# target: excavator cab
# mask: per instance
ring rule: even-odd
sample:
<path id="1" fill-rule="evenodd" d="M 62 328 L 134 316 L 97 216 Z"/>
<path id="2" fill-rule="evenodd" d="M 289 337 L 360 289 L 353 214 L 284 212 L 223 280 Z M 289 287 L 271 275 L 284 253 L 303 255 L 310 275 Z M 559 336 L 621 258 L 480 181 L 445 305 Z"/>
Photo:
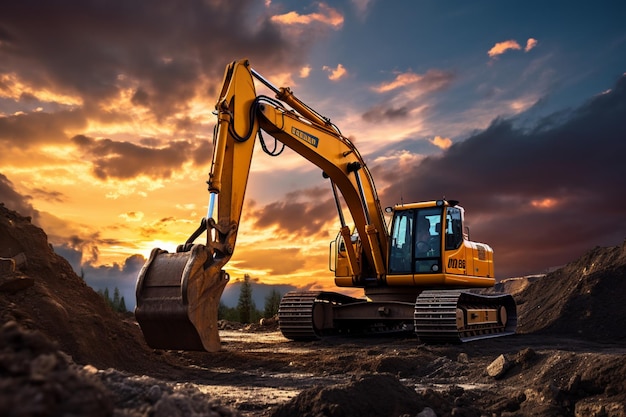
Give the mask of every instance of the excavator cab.
<path id="1" fill-rule="evenodd" d="M 438 200 L 397 206 L 393 210 L 393 218 L 391 226 L 389 253 L 389 275 L 386 281 L 392 285 L 396 282 L 400 285 L 409 281 L 416 286 L 469 287 L 484 288 L 495 284 L 493 261 L 493 250 L 486 244 L 469 241 L 463 227 L 464 211 L 457 201 Z"/>

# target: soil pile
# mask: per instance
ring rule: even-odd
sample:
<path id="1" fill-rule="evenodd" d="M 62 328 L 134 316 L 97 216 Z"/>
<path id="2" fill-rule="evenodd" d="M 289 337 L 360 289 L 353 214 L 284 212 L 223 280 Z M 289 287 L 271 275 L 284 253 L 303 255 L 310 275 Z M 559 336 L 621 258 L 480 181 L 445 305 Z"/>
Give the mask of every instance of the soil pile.
<path id="1" fill-rule="evenodd" d="M 626 294 L 626 240 L 621 246 L 611 247 L 596 247 L 577 260 L 533 282 L 515 296 L 518 306 L 518 333 L 529 333 L 552 334 L 602 342 L 626 341 L 626 304 L 623 299 Z"/>
<path id="2" fill-rule="evenodd" d="M 111 415 L 113 411 L 113 402 L 110 394 L 98 380 L 73 363 L 69 357 L 58 350 L 58 346 L 49 341 L 43 334 L 37 331 L 26 331 L 20 328 L 16 322 L 7 322 L 0 330 L 0 399 L 0 414 L 7 416 L 87 415 L 97 417 L 103 417 Z"/>
<path id="3" fill-rule="evenodd" d="M 55 416 L 118 417 L 190 417 L 194 416 L 235 417 L 240 414 L 202 393 L 191 384 L 177 384 L 143 376 L 136 376 L 110 368 L 106 370 L 99 370 L 90 365 L 80 366 L 64 353 L 58 350 L 58 345 L 52 342 L 37 330 L 25 330 L 15 322 L 7 322 L 0 329 L 0 415 L 10 417 Z"/>
<path id="4" fill-rule="evenodd" d="M 147 416 L 160 417 L 183 416 L 236 416 L 240 414 L 192 387 L 172 381 L 154 379 L 144 374 L 169 375 L 176 365 L 167 354 L 156 355 L 145 343 L 139 328 L 133 318 L 115 313 L 73 270 L 66 260 L 54 253 L 43 230 L 31 224 L 29 218 L 23 217 L 0 204 L 0 415 L 18 417 L 25 416 Z"/>
<path id="5" fill-rule="evenodd" d="M 53 251 L 43 230 L 30 223 L 30 218 L 23 217 L 0 204 L 0 258 L 5 258 L 3 271 L 0 275 L 0 322 L 16 321 L 28 329 L 40 331 L 51 340 L 56 341 L 61 349 L 79 363 L 92 365 L 98 368 L 113 367 L 129 371 L 146 369 L 150 364 L 152 352 L 144 342 L 139 329 L 132 319 L 124 320 L 107 306 L 101 296 L 91 289 L 73 270 L 69 263 Z M 20 266 L 12 267 L 6 258 L 18 258 Z"/>
<path id="6" fill-rule="evenodd" d="M 278 408 L 272 417 L 289 417 L 293 416 L 308 417 L 327 416 L 331 417 L 352 416 L 370 416 L 375 417 L 398 416 L 407 413 L 412 413 L 425 407 L 416 392 L 404 385 L 394 376 L 386 374 L 366 375 L 350 383 L 307 389 L 287 403 Z"/>

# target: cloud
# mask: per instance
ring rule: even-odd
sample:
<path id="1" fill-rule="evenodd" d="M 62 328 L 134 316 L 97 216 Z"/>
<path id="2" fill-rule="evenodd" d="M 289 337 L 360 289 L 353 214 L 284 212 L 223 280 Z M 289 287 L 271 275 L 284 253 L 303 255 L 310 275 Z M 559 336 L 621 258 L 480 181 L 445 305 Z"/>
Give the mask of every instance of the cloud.
<path id="1" fill-rule="evenodd" d="M 456 77 L 452 72 L 432 69 L 423 74 L 417 74 L 410 71 L 397 74 L 393 80 L 384 82 L 372 87 L 373 91 L 380 93 L 385 98 L 382 102 L 374 104 L 362 114 L 362 119 L 371 122 L 394 121 L 411 118 L 417 121 L 420 114 L 428 107 L 424 102 L 424 97 L 447 88 L 453 83 Z"/>
<path id="2" fill-rule="evenodd" d="M 270 275 L 288 275 L 293 273 L 302 268 L 305 262 L 306 256 L 300 248 L 291 248 L 259 249 L 257 248 L 246 252 L 245 259 L 237 263 L 238 268 L 250 270 L 264 270 Z"/>
<path id="3" fill-rule="evenodd" d="M 118 216 L 123 219 L 127 222 L 137 222 L 142 220 L 144 216 L 144 213 L 140 211 L 132 211 L 124 213 L 123 213 Z"/>
<path id="4" fill-rule="evenodd" d="M 134 310 L 135 304 L 135 287 L 138 275 L 141 268 L 145 262 L 145 258 L 140 255 L 133 255 L 125 259 L 123 264 L 119 264 L 96 266 L 91 263 L 83 263 L 80 268 L 83 276 L 86 283 L 95 290 L 103 290 L 107 288 L 111 297 L 115 288 L 119 289 L 120 295 L 124 297 L 125 304 L 128 310 Z"/>
<path id="5" fill-rule="evenodd" d="M 506 52 L 510 50 L 519 50 L 522 48 L 517 41 L 513 40 L 506 40 L 508 41 L 499 42 L 494 45 L 487 53 L 489 57 L 495 57 L 501 55 Z"/>
<path id="6" fill-rule="evenodd" d="M 314 188 L 301 190 L 289 193 L 282 199 L 260 207 L 253 205 L 249 214 L 254 220 L 254 228 L 269 229 L 275 229 L 275 234 L 288 237 L 321 235 L 326 236 L 326 231 L 323 226 L 328 222 L 336 220 L 337 212 L 329 190 L 316 187 Z"/>
<path id="7" fill-rule="evenodd" d="M 419 90 L 421 94 L 439 90 L 448 86 L 453 81 L 454 76 L 451 72 L 431 69 L 424 74 L 418 74 L 411 72 L 400 73 L 391 81 L 382 83 L 372 88 L 375 91 L 379 93 L 384 93 L 395 90 L 410 87 L 414 89 Z"/>
<path id="8" fill-rule="evenodd" d="M 302 67 L 299 72 L 299 77 L 302 78 L 308 78 L 312 69 L 309 65 Z"/>
<path id="9" fill-rule="evenodd" d="M 259 67 L 265 66 L 279 72 L 291 69 L 302 60 L 316 35 L 308 32 L 306 44 L 295 38 L 291 38 L 282 32 L 280 20 L 275 21 L 270 14 L 258 14 L 258 2 L 246 0 L 186 1 L 167 0 L 154 4 L 140 2 L 131 4 L 122 0 L 114 0 L 103 3 L 95 0 L 72 0 L 51 3 L 44 0 L 14 2 L 3 8 L 0 19 L 3 36 L 0 51 L 0 86 L 0 94 L 17 102 L 28 98 L 41 103 L 45 112 L 56 112 L 58 104 L 87 110 L 91 113 L 102 112 L 121 99 L 129 106 L 146 109 L 158 120 L 188 109 L 191 99 L 205 97 L 212 84 L 222 79 L 224 66 L 232 59 L 247 57 Z M 321 5 L 319 13 L 309 17 L 333 28 L 343 20 L 334 9 Z M 250 25 L 250 13 L 260 16 Z M 229 40 L 223 41 L 226 32 Z"/>
<path id="10" fill-rule="evenodd" d="M 429 142 L 441 149 L 448 149 L 452 144 L 452 142 L 450 138 L 445 138 L 440 136 L 435 136 L 433 139 L 429 139 Z"/>
<path id="11" fill-rule="evenodd" d="M 323 70 L 329 73 L 329 74 L 328 78 L 332 81 L 337 81 L 347 76 L 348 74 L 347 70 L 345 68 L 342 64 L 338 64 L 336 68 L 333 68 L 326 66 L 323 67 Z"/>
<path id="12" fill-rule="evenodd" d="M 362 19 L 366 17 L 371 7 L 374 2 L 374 0 L 350 0 L 353 5 L 356 11 L 358 16 Z"/>
<path id="13" fill-rule="evenodd" d="M 28 149 L 29 147 L 44 144 L 59 144 L 66 143 L 67 139 L 67 131 L 77 130 L 86 127 L 87 123 L 87 119 L 85 113 L 80 110 L 70 110 L 51 113 L 43 112 L 23 113 L 2 117 L 0 115 L 0 146 L 13 148 L 17 146 Z M 0 160 L 5 159 L 0 156 Z"/>
<path id="14" fill-rule="evenodd" d="M 162 147 L 146 147 L 127 142 L 114 141 L 110 139 L 95 139 L 81 135 L 76 135 L 71 141 L 90 158 L 93 165 L 93 174 L 98 178 L 104 180 L 108 178 L 129 179 L 140 175 L 144 175 L 153 178 L 170 178 L 175 170 L 181 169 L 184 163 L 191 159 L 198 162 L 198 144 L 193 144 L 187 141 L 173 141 Z M 202 152 L 207 151 L 205 142 L 201 142 Z M 208 163 L 208 159 L 211 152 L 205 154 L 204 162 Z"/>
<path id="15" fill-rule="evenodd" d="M 388 121 L 399 120 L 407 118 L 409 114 L 410 110 L 407 106 L 400 107 L 396 108 L 392 106 L 385 104 L 377 105 L 372 107 L 362 114 L 362 119 L 369 122 Z"/>
<path id="16" fill-rule="evenodd" d="M 9 209 L 17 212 L 23 216 L 31 216 L 32 219 L 35 224 L 39 216 L 39 212 L 34 208 L 30 202 L 31 198 L 28 196 L 24 196 L 16 191 L 12 182 L 4 175 L 0 172 L 0 203 L 4 204 Z"/>
<path id="17" fill-rule="evenodd" d="M 306 26 L 318 23 L 337 29 L 343 25 L 344 19 L 343 15 L 335 9 L 324 3 L 317 3 L 319 11 L 307 14 L 300 14 L 294 11 L 279 15 L 272 16 L 271 21 L 285 25 L 299 25 Z"/>
<path id="18" fill-rule="evenodd" d="M 626 151 L 626 119 L 626 76 L 622 76 L 611 91 L 596 96 L 579 108 L 567 113 L 560 112 L 540 120 L 533 126 L 516 126 L 516 119 L 495 119 L 487 129 L 451 146 L 442 154 L 426 158 L 399 177 L 395 171 L 384 173 L 386 167 L 380 166 L 376 168 L 392 184 L 380 194 L 390 204 L 400 201 L 437 199 L 444 196 L 459 200 L 467 210 L 467 218 L 474 240 L 487 242 L 494 247 L 496 255 L 496 273 L 499 278 L 526 273 L 534 273 L 571 261 L 595 245 L 616 245 L 625 239 L 626 223 L 622 208 L 626 205 L 626 196 L 622 192 L 626 169 L 622 159 Z M 406 181 L 407 177 L 420 180 Z"/>
<path id="19" fill-rule="evenodd" d="M 537 46 L 538 42 L 537 40 L 533 38 L 529 38 L 524 49 L 525 52 L 528 52 L 533 49 Z"/>
<path id="20" fill-rule="evenodd" d="M 501 55 L 511 50 L 521 50 L 522 48 L 518 42 L 514 40 L 506 40 L 508 41 L 499 42 L 494 45 L 487 53 L 490 58 L 496 58 Z M 524 52 L 528 52 L 537 46 L 538 42 L 535 38 L 529 38 L 526 43 L 526 45 L 524 48 Z"/>

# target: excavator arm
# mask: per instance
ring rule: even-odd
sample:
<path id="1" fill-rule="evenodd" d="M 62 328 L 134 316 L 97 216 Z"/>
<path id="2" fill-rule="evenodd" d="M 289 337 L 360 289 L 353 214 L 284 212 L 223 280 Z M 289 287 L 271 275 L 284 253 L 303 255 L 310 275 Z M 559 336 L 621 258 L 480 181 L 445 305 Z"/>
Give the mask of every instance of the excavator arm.
<path id="1" fill-rule="evenodd" d="M 256 138 L 264 131 L 321 169 L 331 182 L 335 196 L 337 188 L 342 195 L 358 233 L 359 241 L 352 242 L 350 228 L 346 225 L 338 198 L 337 205 L 342 226 L 341 230 L 353 283 L 358 286 L 375 285 L 383 281 L 386 273 L 387 230 L 372 177 L 357 149 L 332 123 L 295 97 L 288 88 L 276 88 L 252 69 L 246 59 L 230 63 L 226 70 L 216 107 L 218 119 L 214 136 L 213 157 L 208 182 L 210 196 L 208 214 L 192 237 L 173 254 L 155 248 L 139 275 L 136 292 L 137 299 L 136 316 L 149 346 L 156 348 L 215 351 L 221 348 L 217 326 L 217 311 L 221 294 L 229 278 L 223 270 L 234 251 Z M 257 95 L 254 82 L 255 78 L 276 93 L 276 99 Z M 194 244 L 194 240 L 206 230 L 206 245 Z"/>
<path id="2" fill-rule="evenodd" d="M 226 245 L 225 249 L 232 252 L 237 229 L 240 219 L 255 141 L 260 128 L 303 157 L 320 168 L 342 195 L 362 241 L 362 253 L 351 255 L 350 264 L 355 279 L 370 278 L 381 279 L 385 273 L 385 255 L 388 243 L 386 227 L 372 178 L 357 149 L 330 122 L 301 102 L 286 88 L 277 89 L 248 66 L 247 60 L 233 62 L 227 69 L 222 94 L 217 104 L 219 122 L 214 149 L 214 158 L 208 182 L 212 200 L 217 196 L 218 204 L 217 224 L 224 228 L 233 228 L 234 232 L 227 242 L 214 242 L 215 247 Z M 263 96 L 257 96 L 254 89 L 253 76 L 274 91 L 279 101 Z M 350 233 L 349 228 L 342 224 L 346 238 Z M 287 110 L 281 103 L 287 103 L 293 110 Z M 368 270 L 364 270 L 360 257 L 365 258 L 364 263 Z"/>

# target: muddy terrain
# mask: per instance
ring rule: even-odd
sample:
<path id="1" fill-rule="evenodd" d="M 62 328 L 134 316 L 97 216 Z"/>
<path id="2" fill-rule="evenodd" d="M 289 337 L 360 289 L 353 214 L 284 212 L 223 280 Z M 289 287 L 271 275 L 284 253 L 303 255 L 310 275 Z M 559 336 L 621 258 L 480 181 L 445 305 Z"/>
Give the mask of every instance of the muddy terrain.
<path id="1" fill-rule="evenodd" d="M 593 249 L 579 259 L 545 276 L 505 280 L 496 289 L 513 293 L 518 303 L 518 335 L 457 345 L 426 346 L 414 338 L 332 338 L 309 343 L 287 341 L 274 324 L 245 326 L 221 322 L 222 351 L 215 353 L 164 351 L 148 349 L 132 315 L 118 315 L 49 247 L 45 233 L 25 218 L 0 205 L 0 416 L 324 416 L 556 416 L 626 416 L 626 304 L 622 300 L 626 292 L 626 246 Z"/>

